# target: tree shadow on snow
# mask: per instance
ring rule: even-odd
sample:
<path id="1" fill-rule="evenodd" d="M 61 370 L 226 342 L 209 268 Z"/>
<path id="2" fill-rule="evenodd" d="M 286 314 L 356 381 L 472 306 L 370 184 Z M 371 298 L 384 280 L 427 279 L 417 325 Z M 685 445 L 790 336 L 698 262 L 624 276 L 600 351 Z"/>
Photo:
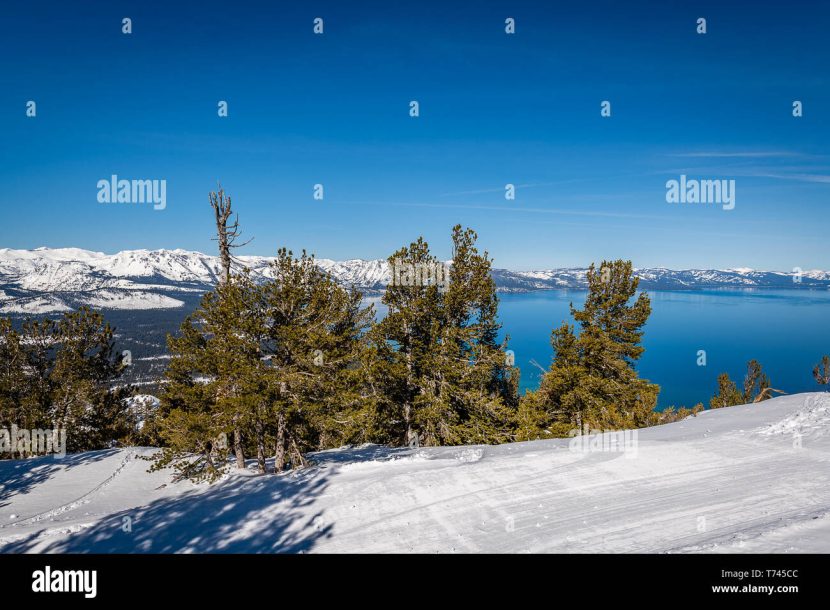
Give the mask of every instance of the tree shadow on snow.
<path id="1" fill-rule="evenodd" d="M 50 553 L 298 553 L 310 550 L 316 542 L 331 535 L 332 524 L 325 521 L 321 512 L 309 508 L 328 485 L 326 475 L 318 469 L 295 476 L 290 475 L 249 477 L 240 476 L 169 498 L 158 499 L 148 505 L 112 514 L 88 528 L 53 543 L 38 552 Z M 37 532 L 26 539 L 10 543 L 3 548 L 4 553 L 32 553 L 38 541 Z"/>

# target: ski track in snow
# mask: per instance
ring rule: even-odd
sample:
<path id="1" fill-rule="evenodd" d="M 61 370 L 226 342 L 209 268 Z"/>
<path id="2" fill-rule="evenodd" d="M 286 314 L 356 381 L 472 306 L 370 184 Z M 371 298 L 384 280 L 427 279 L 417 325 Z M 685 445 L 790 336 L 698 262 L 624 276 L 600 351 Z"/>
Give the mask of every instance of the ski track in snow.
<path id="1" fill-rule="evenodd" d="M 637 454 L 571 451 L 568 438 L 489 446 L 398 449 L 370 446 L 324 451 L 313 455 L 314 467 L 277 476 L 234 471 L 212 486 L 171 481 L 171 472 L 147 473 L 150 447 L 85 453 L 66 462 L 41 457 L 22 464 L 0 461 L 0 552 L 535 552 L 645 552 L 649 553 L 728 552 L 830 552 L 830 393 L 814 393 L 780 397 L 763 403 L 709 411 L 683 421 L 638 431 Z M 134 529 L 123 533 L 120 526 L 128 516 Z"/>
<path id="2" fill-rule="evenodd" d="M 78 508 L 90 502 L 91 497 L 112 482 L 136 456 L 135 451 L 128 451 L 123 459 L 114 472 L 103 481 L 91 490 L 68 503 L 32 516 L 18 519 L 8 524 L 7 525 L 15 525 L 23 523 L 43 521 L 44 520 Z M 7 526 L 0 524 L 0 530 Z"/>

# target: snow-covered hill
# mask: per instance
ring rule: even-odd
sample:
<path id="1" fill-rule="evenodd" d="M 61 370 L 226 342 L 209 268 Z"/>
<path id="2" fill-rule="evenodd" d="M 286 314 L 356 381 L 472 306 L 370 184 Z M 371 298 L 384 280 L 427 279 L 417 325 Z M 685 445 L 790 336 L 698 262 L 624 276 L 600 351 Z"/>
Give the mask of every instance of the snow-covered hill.
<path id="1" fill-rule="evenodd" d="M 50 249 L 40 248 L 33 250 L 0 249 L 0 311 L 8 313 L 46 313 L 64 311 L 83 305 L 104 309 L 151 309 L 180 307 L 188 297 L 196 297 L 216 284 L 221 271 L 218 257 L 182 250 L 132 250 L 110 255 L 73 248 Z M 389 280 L 388 265 L 383 261 L 366 261 L 360 260 L 338 261 L 318 259 L 318 264 L 344 285 L 353 285 L 371 293 L 380 292 Z M 257 277 L 268 277 L 272 274 L 269 265 L 272 258 L 240 255 L 237 259 Z"/>
<path id="2" fill-rule="evenodd" d="M 34 250 L 0 249 L 0 311 L 7 313 L 45 313 L 69 310 L 84 304 L 104 309 L 148 309 L 180 307 L 187 300 L 211 288 L 218 279 L 220 267 L 217 257 L 184 250 L 130 250 L 110 255 L 73 248 L 39 248 Z M 657 268 L 636 270 L 644 289 L 683 289 L 708 287 L 779 288 L 807 287 L 825 289 L 830 288 L 830 271 L 806 271 L 797 277 L 793 272 L 769 272 L 746 269 L 720 270 L 673 270 Z M 537 271 L 514 271 L 494 268 L 493 276 L 500 291 L 511 292 L 566 288 L 584 288 L 586 269 L 557 269 Z M 342 260 L 318 259 L 318 264 L 342 284 L 356 287 L 368 294 L 380 294 L 391 278 L 386 260 Z M 271 257 L 239 256 L 241 263 L 250 268 L 254 276 L 269 277 Z"/>
<path id="3" fill-rule="evenodd" d="M 40 457 L 23 462 L 0 461 L 0 552 L 509 552 L 648 552 L 830 552 L 830 393 L 812 393 L 777 398 L 763 403 L 704 412 L 685 421 L 641 430 L 626 452 L 591 450 L 591 443 L 561 439 L 493 446 L 410 449 L 391 449 L 373 446 L 324 452 L 314 455 L 315 467 L 278 476 L 234 473 L 212 486 L 171 481 L 169 472 L 147 473 L 149 449 L 130 448 L 73 455 L 61 460 Z"/>

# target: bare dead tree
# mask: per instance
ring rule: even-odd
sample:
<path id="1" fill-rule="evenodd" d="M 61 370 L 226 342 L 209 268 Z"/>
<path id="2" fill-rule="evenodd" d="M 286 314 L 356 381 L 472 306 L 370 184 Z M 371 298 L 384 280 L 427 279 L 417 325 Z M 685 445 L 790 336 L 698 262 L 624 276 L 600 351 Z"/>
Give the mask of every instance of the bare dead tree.
<path id="1" fill-rule="evenodd" d="M 760 391 L 753 401 L 753 403 L 758 403 L 764 400 L 772 398 L 772 393 L 786 394 L 786 392 L 781 390 L 775 389 L 770 387 L 766 387 Z"/>
<path id="2" fill-rule="evenodd" d="M 222 274 L 220 278 L 220 285 L 230 282 L 231 266 L 233 261 L 232 250 L 248 244 L 251 240 L 239 244 L 235 243 L 241 235 L 241 230 L 239 226 L 238 215 L 233 214 L 231 197 L 226 194 L 219 184 L 219 191 L 209 192 L 209 200 L 215 214 L 217 237 L 213 240 L 218 241 L 220 261 L 222 268 Z M 231 222 L 232 214 L 234 217 Z"/>
<path id="3" fill-rule="evenodd" d="M 219 282 L 220 287 L 229 283 L 231 278 L 231 266 L 233 262 L 232 250 L 244 246 L 252 240 L 239 244 L 235 243 L 241 234 L 237 215 L 230 221 L 233 214 L 231 199 L 220 186 L 218 191 L 209 193 L 209 200 L 215 215 L 217 236 L 213 239 L 218 241 L 220 261 L 222 270 Z M 241 431 L 234 420 L 233 446 L 238 469 L 245 469 L 245 462 Z"/>

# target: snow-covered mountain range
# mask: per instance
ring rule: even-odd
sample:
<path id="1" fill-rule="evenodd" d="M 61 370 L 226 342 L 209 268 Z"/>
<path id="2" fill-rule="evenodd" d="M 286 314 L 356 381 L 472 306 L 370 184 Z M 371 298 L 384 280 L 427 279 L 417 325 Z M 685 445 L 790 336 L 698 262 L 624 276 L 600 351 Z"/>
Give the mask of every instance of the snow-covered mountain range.
<path id="1" fill-rule="evenodd" d="M 217 257 L 187 250 L 130 250 L 109 254 L 73 248 L 39 248 L 32 250 L 0 249 L 0 313 L 49 313 L 69 310 L 84 304 L 103 309 L 161 309 L 181 307 L 215 285 L 219 275 L 220 265 Z M 798 272 L 757 271 L 749 269 L 705 270 L 673 270 L 662 268 L 646 268 L 636 270 L 644 289 L 745 288 L 830 288 L 830 271 L 815 270 Z M 584 288 L 586 268 L 562 268 L 536 271 L 516 271 L 495 268 L 492 273 L 499 290 L 503 292 L 525 292 L 537 290 Z M 339 260 L 317 259 L 318 264 L 342 284 L 357 287 L 370 296 L 380 294 L 392 277 L 385 260 Z M 270 257 L 240 256 L 239 260 L 257 277 L 270 277 Z"/>

